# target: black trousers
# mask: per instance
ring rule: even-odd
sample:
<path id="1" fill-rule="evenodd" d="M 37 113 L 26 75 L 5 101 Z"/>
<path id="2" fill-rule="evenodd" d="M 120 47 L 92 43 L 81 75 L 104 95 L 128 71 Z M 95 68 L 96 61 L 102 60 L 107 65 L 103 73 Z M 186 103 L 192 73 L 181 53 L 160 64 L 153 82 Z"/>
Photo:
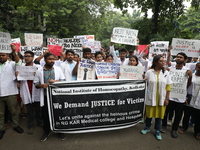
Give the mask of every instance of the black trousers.
<path id="1" fill-rule="evenodd" d="M 48 112 L 47 102 L 47 98 L 48 97 L 44 96 L 44 106 L 42 108 L 42 114 L 43 124 L 43 128 L 44 132 L 50 132 L 50 124 Z"/>
<path id="2" fill-rule="evenodd" d="M 177 131 L 178 129 L 179 124 L 182 117 L 184 107 L 184 103 L 180 103 L 172 101 L 169 100 L 169 103 L 166 109 L 165 115 L 163 120 L 162 121 L 162 126 L 166 127 L 167 125 L 167 120 L 169 113 L 170 112 L 174 111 L 175 113 L 174 122 L 173 120 L 172 129 L 173 130 Z"/>
<path id="3" fill-rule="evenodd" d="M 197 109 L 193 108 L 193 112 L 195 119 L 195 123 L 194 130 L 195 134 L 196 134 L 200 133 L 200 109 Z"/>

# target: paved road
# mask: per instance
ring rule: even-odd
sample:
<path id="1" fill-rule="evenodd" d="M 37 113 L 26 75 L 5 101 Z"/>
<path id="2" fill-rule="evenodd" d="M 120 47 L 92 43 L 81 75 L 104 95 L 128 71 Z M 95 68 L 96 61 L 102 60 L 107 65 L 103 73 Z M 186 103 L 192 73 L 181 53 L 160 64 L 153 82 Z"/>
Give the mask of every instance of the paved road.
<path id="1" fill-rule="evenodd" d="M 60 150 L 118 150 L 176 150 L 200 150 L 200 141 L 195 139 L 193 133 L 193 128 L 190 128 L 186 133 L 181 135 L 176 139 L 172 138 L 170 135 L 170 127 L 168 128 L 166 133 L 162 134 L 164 140 L 160 141 L 157 141 L 154 136 L 154 132 L 153 128 L 147 135 L 140 134 L 140 130 L 145 126 L 143 124 L 139 124 L 133 127 L 128 128 L 119 130 L 101 132 L 78 134 L 66 134 L 66 140 L 64 141 L 59 140 L 57 134 L 52 133 L 49 137 L 47 141 L 41 143 L 39 140 L 43 133 L 42 127 L 35 127 L 34 134 L 30 135 L 27 134 L 26 123 L 26 119 L 20 119 L 20 123 L 22 127 L 26 132 L 22 134 L 19 134 L 14 131 L 11 126 L 7 129 L 3 139 L 0 140 L 0 150 Z"/>

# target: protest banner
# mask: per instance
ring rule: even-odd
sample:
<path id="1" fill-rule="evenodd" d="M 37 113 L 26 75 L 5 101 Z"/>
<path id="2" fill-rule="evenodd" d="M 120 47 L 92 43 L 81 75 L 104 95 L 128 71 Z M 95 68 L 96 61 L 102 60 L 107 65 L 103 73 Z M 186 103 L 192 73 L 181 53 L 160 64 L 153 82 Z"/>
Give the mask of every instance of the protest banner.
<path id="1" fill-rule="evenodd" d="M 48 105 L 50 122 L 51 130 L 58 133 L 78 133 L 89 132 L 104 131 L 120 129 L 129 127 L 133 126 L 139 122 L 143 116 L 144 103 L 145 97 L 145 92 L 146 82 L 143 80 L 109 80 L 101 81 L 96 80 L 92 81 L 72 82 L 58 82 L 50 85 L 47 90 Z"/>
<path id="2" fill-rule="evenodd" d="M 183 39 L 182 39 L 174 38 L 172 40 L 172 45 L 173 49 L 171 51 L 171 55 L 176 55 L 180 52 L 186 53 L 185 54 L 189 57 L 199 57 L 200 55 L 200 40 Z"/>
<path id="3" fill-rule="evenodd" d="M 164 60 L 167 60 L 168 50 L 169 42 L 167 41 L 153 41 L 155 42 L 151 42 L 151 44 L 149 52 L 149 60 L 152 61 L 153 61 L 154 56 L 158 55 L 162 55 L 164 58 Z"/>
<path id="4" fill-rule="evenodd" d="M 0 32 L 0 52 L 3 53 L 11 53 L 12 51 L 10 46 L 11 42 L 11 38 L 10 33 Z"/>
<path id="5" fill-rule="evenodd" d="M 101 42 L 99 41 L 88 41 L 85 46 L 86 47 L 91 49 L 91 53 L 95 53 L 96 51 L 100 51 L 101 49 Z"/>
<path id="6" fill-rule="evenodd" d="M 47 38 L 47 45 L 51 45 L 62 46 L 63 44 L 63 39 L 53 38 Z"/>
<path id="7" fill-rule="evenodd" d="M 139 53 L 140 53 L 149 45 L 138 45 L 138 47 Z M 144 53 L 147 54 L 149 53 L 149 50 L 148 50 Z"/>
<path id="8" fill-rule="evenodd" d="M 143 75 L 144 71 L 144 67 L 142 66 L 129 66 L 121 65 L 120 68 L 120 74 L 119 79 L 131 79 L 138 80 L 143 79 L 142 73 Z"/>
<path id="9" fill-rule="evenodd" d="M 36 66 L 16 66 L 16 70 L 18 73 L 17 79 L 20 80 L 34 80 L 35 73 L 37 69 Z"/>
<path id="10" fill-rule="evenodd" d="M 25 46 L 21 46 L 20 49 L 21 54 L 24 56 L 24 53 L 27 51 L 31 51 L 35 54 L 34 55 L 35 58 L 41 56 L 43 53 L 43 48 L 41 47 L 35 47 Z"/>
<path id="11" fill-rule="evenodd" d="M 72 50 L 76 53 L 81 57 L 82 57 L 82 39 L 78 38 L 64 38 L 63 41 L 63 47 L 64 51 L 68 50 Z"/>
<path id="12" fill-rule="evenodd" d="M 119 73 L 120 69 L 120 63 L 111 63 L 101 62 L 97 62 L 95 63 L 96 69 L 96 73 L 98 80 L 107 79 L 117 79 L 117 74 Z"/>
<path id="13" fill-rule="evenodd" d="M 48 50 L 56 56 L 61 56 L 62 50 L 62 46 L 52 45 L 47 45 Z"/>
<path id="14" fill-rule="evenodd" d="M 186 97 L 187 91 L 187 87 L 188 77 L 186 73 L 186 70 L 170 70 L 171 81 L 172 81 L 170 94 L 170 98 L 185 99 Z"/>
<path id="15" fill-rule="evenodd" d="M 15 45 L 16 47 L 16 51 L 20 52 L 18 51 L 20 51 L 21 42 L 20 38 L 14 38 L 16 39 L 11 39 L 11 43 Z"/>
<path id="16" fill-rule="evenodd" d="M 29 33 L 25 33 L 25 42 L 26 46 L 28 46 L 39 47 L 43 45 L 43 34 Z"/>
<path id="17" fill-rule="evenodd" d="M 95 78 L 95 62 L 91 60 L 85 59 L 81 59 L 79 63 L 79 65 L 77 73 L 77 80 L 94 80 Z"/>
<path id="18" fill-rule="evenodd" d="M 82 39 L 82 45 L 84 46 L 88 43 L 86 42 L 92 41 L 96 40 L 95 39 L 94 35 L 77 35 L 73 37 L 76 38 Z"/>
<path id="19" fill-rule="evenodd" d="M 113 28 L 113 32 L 111 38 L 111 42 L 123 44 L 130 45 L 135 45 L 135 46 L 139 44 L 137 42 L 138 30 L 125 28 L 118 27 L 114 27 L 116 28 Z"/>

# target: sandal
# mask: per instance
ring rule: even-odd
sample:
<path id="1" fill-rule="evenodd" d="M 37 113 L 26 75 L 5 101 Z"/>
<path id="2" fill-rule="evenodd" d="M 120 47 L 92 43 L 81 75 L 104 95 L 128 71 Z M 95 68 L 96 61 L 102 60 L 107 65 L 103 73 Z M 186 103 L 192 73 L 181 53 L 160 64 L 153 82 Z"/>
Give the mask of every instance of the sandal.
<path id="1" fill-rule="evenodd" d="M 182 134 L 186 132 L 186 130 L 182 128 L 181 128 L 177 131 L 181 134 Z"/>
<path id="2" fill-rule="evenodd" d="M 200 140 L 200 133 L 196 133 L 198 134 L 195 134 L 195 138 L 198 140 Z"/>

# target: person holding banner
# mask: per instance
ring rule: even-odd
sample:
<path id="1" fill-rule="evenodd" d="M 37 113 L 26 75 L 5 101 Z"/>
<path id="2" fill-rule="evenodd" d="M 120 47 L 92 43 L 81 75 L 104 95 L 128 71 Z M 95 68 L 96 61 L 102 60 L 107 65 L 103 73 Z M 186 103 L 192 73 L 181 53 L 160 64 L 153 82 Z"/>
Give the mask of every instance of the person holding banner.
<path id="1" fill-rule="evenodd" d="M 169 105 L 167 106 L 164 118 L 162 121 L 162 127 L 161 132 L 166 132 L 167 120 L 167 119 L 169 112 L 175 111 L 175 117 L 172 126 L 171 135 L 173 138 L 177 138 L 178 136 L 177 132 L 179 124 L 181 120 L 184 108 L 184 105 L 186 101 L 186 98 L 187 92 L 184 92 L 186 93 L 176 95 L 176 98 L 174 95 L 172 98 L 171 94 L 169 100 Z M 167 63 L 169 67 L 170 71 L 182 70 L 185 71 L 183 75 L 185 77 L 187 77 L 187 81 L 185 91 L 187 90 L 187 88 L 191 85 L 192 73 L 190 69 L 184 66 L 187 59 L 187 55 L 185 53 L 181 52 L 176 55 L 176 63 L 172 65 L 172 64 L 170 61 L 171 52 L 170 51 L 171 47 L 168 51 Z M 175 81 L 176 77 L 178 81 L 177 82 L 178 84 L 182 84 L 182 79 L 175 76 L 174 81 Z M 179 95 L 184 98 L 180 98 L 178 97 Z M 171 93 L 174 93 L 174 90 L 172 90 Z"/>
<path id="2" fill-rule="evenodd" d="M 102 52 L 98 51 L 95 53 L 95 61 L 98 62 L 103 62 L 103 56 Z"/>
<path id="3" fill-rule="evenodd" d="M 107 54 L 106 57 L 105 62 L 112 63 L 113 63 L 113 55 L 111 54 Z"/>
<path id="4" fill-rule="evenodd" d="M 79 58 L 79 54 L 75 53 L 74 56 L 74 60 L 76 63 Z"/>
<path id="5" fill-rule="evenodd" d="M 76 75 L 72 75 L 72 72 L 76 64 L 76 62 L 74 60 L 74 51 L 72 50 L 66 50 L 66 60 L 62 63 L 61 63 L 60 67 L 63 72 L 63 73 L 65 76 L 65 80 L 68 81 L 73 81 L 77 80 L 77 76 Z"/>
<path id="6" fill-rule="evenodd" d="M 41 142 L 46 141 L 48 136 L 50 135 L 50 124 L 48 112 L 47 99 L 46 90 L 49 84 L 56 82 L 63 81 L 65 80 L 65 76 L 63 74 L 62 70 L 58 67 L 54 65 L 55 60 L 55 56 L 51 53 L 49 52 L 44 55 L 44 59 L 46 64 L 42 68 L 37 70 L 36 73 L 34 80 L 35 87 L 40 89 L 40 105 L 42 108 L 42 116 L 44 125 L 43 126 L 44 133 L 42 137 L 40 139 Z M 63 133 L 59 133 L 59 136 L 61 140 L 65 140 L 66 137 L 65 136 Z"/>
<path id="7" fill-rule="evenodd" d="M 12 117 L 14 130 L 19 133 L 23 133 L 24 132 L 22 128 L 19 125 L 19 115 L 17 109 L 17 96 L 18 92 L 17 83 L 14 77 L 15 77 L 15 72 L 16 66 L 21 65 L 22 63 L 18 55 L 18 52 L 16 52 L 16 48 L 15 45 L 11 44 L 11 49 L 12 49 L 15 61 L 16 62 L 10 61 L 8 61 L 9 56 L 8 53 L 2 52 L 0 50 L 0 84 L 1 82 L 0 87 L 0 139 L 2 139 L 4 134 L 5 134 L 4 117 L 5 109 L 5 104 L 7 105 L 9 110 L 10 110 Z"/>
<path id="8" fill-rule="evenodd" d="M 154 116 L 155 119 L 155 136 L 157 140 L 162 140 L 162 137 L 160 133 L 161 119 L 165 118 L 164 117 L 166 106 L 167 106 L 169 101 L 168 102 L 170 91 L 170 87 L 171 81 L 170 76 L 168 71 L 164 69 L 164 58 L 160 55 L 158 55 L 154 57 L 152 64 L 151 69 L 146 72 L 145 78 L 147 81 L 146 100 L 145 99 L 146 117 L 146 125 L 144 129 L 142 130 L 141 131 L 142 134 L 145 134 L 150 131 L 151 121 Z"/>
<path id="9" fill-rule="evenodd" d="M 42 122 L 41 112 L 40 103 L 40 90 L 35 87 L 33 83 L 33 80 L 21 80 L 20 83 L 20 97 L 21 97 L 23 102 L 25 105 L 27 110 L 28 120 L 28 129 L 27 133 L 29 134 L 33 134 L 34 124 L 34 112 L 35 110 L 36 121 L 37 119 L 37 124 L 38 126 L 42 126 L 43 123 Z M 41 66 L 33 63 L 34 57 L 34 53 L 31 51 L 27 51 L 24 53 L 25 63 L 26 63 L 24 67 L 26 66 L 30 66 L 38 68 L 41 68 Z M 30 73 L 32 73 L 31 71 Z"/>

